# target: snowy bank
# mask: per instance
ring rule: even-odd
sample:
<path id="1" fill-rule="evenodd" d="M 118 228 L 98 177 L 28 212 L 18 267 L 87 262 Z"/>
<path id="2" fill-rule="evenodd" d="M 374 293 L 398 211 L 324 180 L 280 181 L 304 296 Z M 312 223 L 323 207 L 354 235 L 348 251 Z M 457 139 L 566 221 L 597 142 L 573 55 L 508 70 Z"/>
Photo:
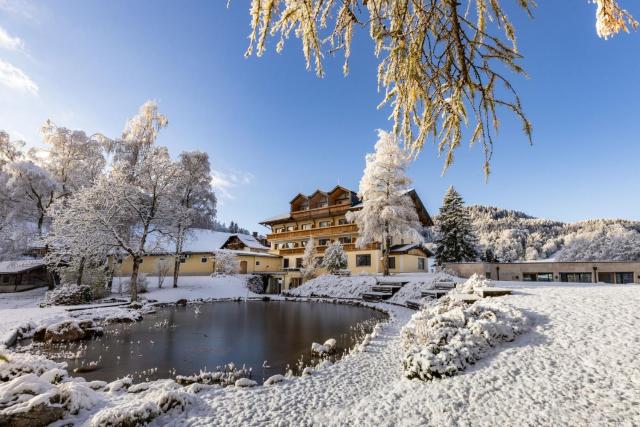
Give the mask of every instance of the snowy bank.
<path id="1" fill-rule="evenodd" d="M 507 341 L 513 341 L 515 337 L 529 329 L 529 321 L 523 312 L 495 299 L 479 301 L 471 305 L 445 297 L 424 308 L 413 316 L 402 331 L 403 345 L 407 352 L 402 360 L 405 377 L 427 380 L 454 375 L 463 370 L 487 354 L 491 348 Z"/>

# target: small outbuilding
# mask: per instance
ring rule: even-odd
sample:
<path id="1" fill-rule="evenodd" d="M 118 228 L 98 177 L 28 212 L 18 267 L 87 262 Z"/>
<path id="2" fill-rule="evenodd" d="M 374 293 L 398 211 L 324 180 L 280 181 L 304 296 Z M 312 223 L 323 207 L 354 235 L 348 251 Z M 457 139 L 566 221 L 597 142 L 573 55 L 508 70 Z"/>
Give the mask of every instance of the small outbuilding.
<path id="1" fill-rule="evenodd" d="M 30 259 L 28 260 L 20 260 L 0 261 L 0 293 L 19 292 L 34 289 L 40 287 L 49 286 L 49 276 L 44 262 L 40 259 Z"/>

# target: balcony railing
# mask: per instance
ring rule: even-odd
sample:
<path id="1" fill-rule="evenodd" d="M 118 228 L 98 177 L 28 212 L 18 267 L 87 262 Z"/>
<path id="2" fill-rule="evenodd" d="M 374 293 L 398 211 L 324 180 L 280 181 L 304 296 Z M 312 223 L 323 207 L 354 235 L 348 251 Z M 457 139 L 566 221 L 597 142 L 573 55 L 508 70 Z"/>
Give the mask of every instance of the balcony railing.
<path id="1" fill-rule="evenodd" d="M 357 233 L 357 226 L 354 224 L 343 224 L 334 226 L 314 228 L 302 230 L 287 231 L 278 233 L 272 233 L 267 235 L 267 240 L 287 240 L 305 238 L 319 236 L 330 236 L 338 234 L 353 233 Z"/>
<path id="2" fill-rule="evenodd" d="M 347 202 L 347 203 L 338 204 L 317 208 L 295 211 L 291 211 L 291 217 L 296 220 L 301 220 L 320 217 L 330 215 L 340 214 L 350 210 L 351 204 Z"/>
<path id="3" fill-rule="evenodd" d="M 357 248 L 354 242 L 349 244 L 343 244 L 343 250 L 348 252 L 348 251 L 371 250 L 379 249 L 380 245 L 376 243 L 368 245 L 363 248 Z M 303 254 L 305 250 L 304 246 L 303 247 L 296 248 L 280 249 L 278 251 L 279 255 L 283 256 L 292 255 Z M 323 254 L 328 246 L 316 246 L 315 249 L 316 254 Z"/>

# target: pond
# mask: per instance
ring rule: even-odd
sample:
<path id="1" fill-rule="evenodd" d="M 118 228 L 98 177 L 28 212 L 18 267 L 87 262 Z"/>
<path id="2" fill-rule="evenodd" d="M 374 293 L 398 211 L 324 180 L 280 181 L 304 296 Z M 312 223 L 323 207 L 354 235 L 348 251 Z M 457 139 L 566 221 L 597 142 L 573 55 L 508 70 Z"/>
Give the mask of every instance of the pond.
<path id="1" fill-rule="evenodd" d="M 90 341 L 67 344 L 34 344 L 33 350 L 54 360 L 67 362 L 70 374 L 77 367 L 82 371 L 79 375 L 89 380 L 111 381 L 129 375 L 137 382 L 194 374 L 202 370 L 214 371 L 218 367 L 233 363 L 239 368 L 252 368 L 252 379 L 260 383 L 273 374 L 285 374 L 289 368 L 298 374 L 302 366 L 311 363 L 311 342 L 324 343 L 329 337 L 337 340 L 337 358 L 358 343 L 366 333 L 370 333 L 377 322 L 388 317 L 383 313 L 366 307 L 317 302 L 253 301 L 219 302 L 158 308 L 157 312 L 146 315 L 143 320 L 132 324 L 106 326 L 104 336 Z M 97 361 L 97 369 L 89 370 L 84 368 Z"/>

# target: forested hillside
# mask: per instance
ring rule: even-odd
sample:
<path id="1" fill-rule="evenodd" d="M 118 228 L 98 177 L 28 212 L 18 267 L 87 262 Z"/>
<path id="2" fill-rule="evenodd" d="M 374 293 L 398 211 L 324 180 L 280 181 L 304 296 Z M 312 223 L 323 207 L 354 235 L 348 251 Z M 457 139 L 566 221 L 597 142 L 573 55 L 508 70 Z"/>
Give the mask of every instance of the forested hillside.
<path id="1" fill-rule="evenodd" d="M 497 260 L 502 261 L 535 260 L 551 258 L 560 261 L 624 260 L 640 260 L 640 221 L 630 221 L 617 219 L 609 220 L 600 219 L 577 222 L 572 224 L 532 217 L 524 213 L 490 206 L 476 206 L 466 207 L 474 224 L 479 246 L 478 252 L 484 256 L 489 248 Z"/>

